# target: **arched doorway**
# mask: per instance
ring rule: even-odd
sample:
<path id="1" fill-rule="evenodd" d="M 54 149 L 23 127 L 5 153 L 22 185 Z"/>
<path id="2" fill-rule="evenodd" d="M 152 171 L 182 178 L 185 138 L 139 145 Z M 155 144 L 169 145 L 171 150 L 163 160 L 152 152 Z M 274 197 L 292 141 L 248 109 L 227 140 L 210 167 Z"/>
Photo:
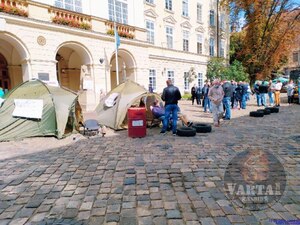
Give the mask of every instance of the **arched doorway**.
<path id="1" fill-rule="evenodd" d="M 135 60 L 132 54 L 124 49 L 120 49 L 118 53 L 118 66 L 119 74 L 118 78 L 119 84 L 124 82 L 125 80 L 130 79 L 130 80 L 135 81 L 136 80 L 135 75 Z M 115 54 L 114 54 L 111 59 L 110 64 L 110 73 L 111 89 L 115 88 L 118 85 L 117 82 L 116 58 Z"/>
<path id="2" fill-rule="evenodd" d="M 7 62 L 5 58 L 1 53 L 0 56 L 0 87 L 2 87 L 4 91 L 5 90 L 9 90 L 11 89 L 11 85 L 10 78 L 8 72 Z"/>
<path id="3" fill-rule="evenodd" d="M 30 67 L 29 53 L 26 48 L 24 44 L 21 40 L 19 40 L 16 36 L 9 33 L 0 33 L 0 86 L 6 91 L 11 89 L 18 85 L 24 81 L 31 78 Z"/>
<path id="4" fill-rule="evenodd" d="M 90 66 L 92 61 L 91 57 L 89 53 L 85 47 L 80 44 L 76 43 L 63 43 L 59 48 L 56 54 L 55 58 L 57 62 L 57 79 L 60 85 L 76 92 L 82 89 L 83 81 L 85 77 L 92 79 L 91 70 Z"/>

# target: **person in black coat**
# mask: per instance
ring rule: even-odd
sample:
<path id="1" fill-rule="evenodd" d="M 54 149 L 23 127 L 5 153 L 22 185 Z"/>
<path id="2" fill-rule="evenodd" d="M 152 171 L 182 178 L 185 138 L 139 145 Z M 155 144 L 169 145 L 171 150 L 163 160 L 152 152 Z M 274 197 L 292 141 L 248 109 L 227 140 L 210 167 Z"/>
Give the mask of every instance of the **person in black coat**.
<path id="1" fill-rule="evenodd" d="M 194 85 L 191 89 L 192 103 L 192 105 L 194 105 L 194 101 L 196 98 L 196 85 Z"/>

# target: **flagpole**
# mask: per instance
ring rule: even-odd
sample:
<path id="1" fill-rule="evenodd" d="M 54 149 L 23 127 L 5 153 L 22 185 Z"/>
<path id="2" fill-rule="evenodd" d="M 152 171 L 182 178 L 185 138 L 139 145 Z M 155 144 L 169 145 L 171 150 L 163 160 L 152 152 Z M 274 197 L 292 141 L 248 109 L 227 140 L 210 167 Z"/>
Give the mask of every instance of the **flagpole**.
<path id="1" fill-rule="evenodd" d="M 115 0 L 113 1 L 114 5 L 113 4 L 114 8 L 114 25 L 115 43 L 116 55 L 115 53 L 116 61 L 116 77 L 117 87 L 119 84 L 119 75 L 118 60 L 118 46 L 116 38 L 117 36 L 116 37 L 116 32 L 118 32 L 116 26 L 116 11 Z"/>

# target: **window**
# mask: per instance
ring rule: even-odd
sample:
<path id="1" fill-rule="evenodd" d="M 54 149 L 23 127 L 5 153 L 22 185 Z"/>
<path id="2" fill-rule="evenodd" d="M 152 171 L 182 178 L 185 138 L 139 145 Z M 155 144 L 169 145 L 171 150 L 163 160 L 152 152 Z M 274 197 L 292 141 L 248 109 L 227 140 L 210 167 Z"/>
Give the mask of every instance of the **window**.
<path id="1" fill-rule="evenodd" d="M 147 37 L 147 41 L 150 43 L 154 44 L 154 22 L 150 21 L 146 21 Z"/>
<path id="2" fill-rule="evenodd" d="M 210 26 L 215 26 L 215 21 L 214 10 L 210 10 L 210 19 L 209 20 Z"/>
<path id="3" fill-rule="evenodd" d="M 220 57 L 224 57 L 225 55 L 225 48 L 224 50 L 225 45 L 225 41 L 223 40 L 221 40 L 220 43 Z"/>
<path id="4" fill-rule="evenodd" d="M 184 89 L 185 91 L 189 91 L 189 72 L 184 72 Z"/>
<path id="5" fill-rule="evenodd" d="M 82 1 L 80 0 L 55 0 L 54 6 L 55 5 L 57 7 L 65 9 L 72 11 L 80 12 L 81 14 L 82 10 Z"/>
<path id="6" fill-rule="evenodd" d="M 298 52 L 294 52 L 293 55 L 293 62 L 298 62 L 298 54 L 299 56 Z"/>
<path id="7" fill-rule="evenodd" d="M 116 10 L 116 22 L 126 24 L 128 24 L 128 15 L 127 2 L 126 4 L 124 0 L 108 0 L 109 6 L 109 20 L 114 21 L 114 10 Z M 115 1 L 115 5 L 114 7 L 114 3 Z"/>
<path id="8" fill-rule="evenodd" d="M 149 72 L 149 86 L 152 87 L 153 91 L 156 91 L 156 71 L 154 69 L 150 69 Z"/>
<path id="9" fill-rule="evenodd" d="M 166 27 L 166 34 L 167 44 L 167 48 L 171 48 L 172 50 L 173 46 L 173 28 L 171 27 Z"/>
<path id="10" fill-rule="evenodd" d="M 167 10 L 171 10 L 172 12 L 172 0 L 165 0 L 165 7 Z"/>
<path id="11" fill-rule="evenodd" d="M 202 73 L 198 73 L 197 82 L 198 80 L 197 84 L 198 82 L 198 87 L 201 87 L 202 89 L 203 85 L 203 74 Z"/>
<path id="12" fill-rule="evenodd" d="M 224 31 L 225 31 L 225 15 L 223 14 L 221 14 L 220 19 L 220 29 Z"/>
<path id="13" fill-rule="evenodd" d="M 214 56 L 214 42 L 215 42 L 214 38 L 210 38 L 209 43 L 209 54 L 210 56 Z"/>
<path id="14" fill-rule="evenodd" d="M 174 80 L 175 82 L 174 77 L 174 71 L 167 71 L 167 75 L 168 77 L 167 78 L 171 80 L 174 85 Z"/>
<path id="15" fill-rule="evenodd" d="M 202 34 L 198 34 L 197 37 L 197 54 L 203 54 L 203 38 Z"/>
<path id="16" fill-rule="evenodd" d="M 197 3 L 197 20 L 198 22 L 202 22 L 202 5 L 199 3 Z"/>
<path id="17" fill-rule="evenodd" d="M 153 4 L 154 4 L 154 0 L 146 0 L 146 2 Z"/>
<path id="18" fill-rule="evenodd" d="M 189 51 L 189 32 L 185 30 L 183 32 L 183 51 Z"/>
<path id="19" fill-rule="evenodd" d="M 188 15 L 188 0 L 183 0 L 182 3 L 182 15 L 187 17 Z"/>

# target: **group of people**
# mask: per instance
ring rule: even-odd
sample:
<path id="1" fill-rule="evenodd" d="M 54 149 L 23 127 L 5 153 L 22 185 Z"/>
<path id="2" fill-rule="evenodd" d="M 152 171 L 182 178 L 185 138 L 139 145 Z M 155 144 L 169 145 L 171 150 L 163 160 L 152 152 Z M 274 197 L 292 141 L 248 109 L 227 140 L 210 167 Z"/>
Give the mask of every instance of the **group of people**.
<path id="1" fill-rule="evenodd" d="M 257 82 L 254 86 L 253 90 L 250 89 L 250 85 L 245 82 L 225 81 L 221 81 L 217 78 L 211 83 L 207 80 L 202 88 L 194 86 L 191 88 L 192 104 L 196 101 L 197 105 L 201 105 L 201 99 L 204 112 L 211 112 L 213 116 L 214 125 L 219 128 L 220 124 L 220 119 L 229 120 L 231 119 L 231 109 L 246 109 L 248 100 L 250 100 L 250 94 L 255 94 L 258 106 L 267 106 L 267 94 L 269 97 L 269 106 L 280 106 L 280 92 L 282 88 L 282 84 L 279 79 L 276 83 L 263 81 L 263 83 Z M 159 106 L 158 102 L 155 102 L 151 109 L 155 117 L 160 118 L 164 124 L 160 133 L 165 134 L 171 122 L 172 135 L 176 135 L 177 123 L 178 118 L 180 118 L 186 126 L 191 126 L 192 122 L 187 120 L 186 116 L 181 113 L 177 103 L 181 99 L 181 95 L 179 89 L 173 85 L 171 80 L 167 80 L 167 87 L 163 89 L 162 99 L 165 103 L 165 108 Z M 291 97 L 295 86 L 291 80 L 287 87 L 288 101 L 289 105 L 292 101 Z M 276 97 L 274 102 L 273 95 Z"/>

